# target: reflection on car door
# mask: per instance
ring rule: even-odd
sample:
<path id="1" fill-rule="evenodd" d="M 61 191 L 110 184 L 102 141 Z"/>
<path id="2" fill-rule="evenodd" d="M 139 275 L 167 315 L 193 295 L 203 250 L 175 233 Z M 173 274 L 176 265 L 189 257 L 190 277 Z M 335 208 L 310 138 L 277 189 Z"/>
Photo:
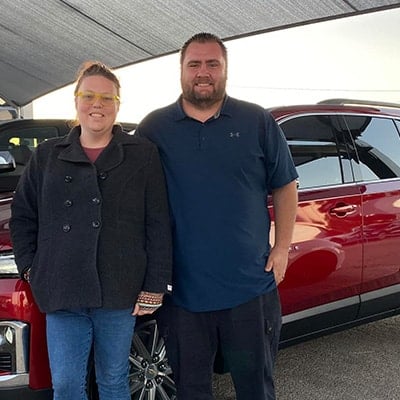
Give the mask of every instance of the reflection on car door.
<path id="1" fill-rule="evenodd" d="M 299 176 L 299 204 L 297 218 L 292 245 L 289 255 L 289 264 L 285 279 L 279 287 L 283 308 L 284 322 L 289 323 L 304 318 L 323 315 L 325 311 L 332 314 L 337 310 L 338 323 L 348 321 L 355 317 L 358 307 L 362 273 L 362 206 L 359 186 L 355 183 L 346 141 L 346 133 L 339 125 L 337 117 L 326 115 L 307 115 L 283 121 L 280 124 L 288 141 Z M 300 329 L 308 330 L 304 324 Z M 349 312 L 342 312 L 345 307 Z"/>
<path id="2" fill-rule="evenodd" d="M 398 255 L 400 240 L 400 144 L 399 132 L 394 121 L 390 118 L 357 116 L 346 116 L 345 120 L 352 137 L 359 162 L 354 163 L 354 169 L 362 191 L 364 231 L 364 261 L 362 285 L 362 299 L 361 316 L 366 315 L 372 311 L 376 313 L 386 309 L 400 306 L 400 259 Z"/>

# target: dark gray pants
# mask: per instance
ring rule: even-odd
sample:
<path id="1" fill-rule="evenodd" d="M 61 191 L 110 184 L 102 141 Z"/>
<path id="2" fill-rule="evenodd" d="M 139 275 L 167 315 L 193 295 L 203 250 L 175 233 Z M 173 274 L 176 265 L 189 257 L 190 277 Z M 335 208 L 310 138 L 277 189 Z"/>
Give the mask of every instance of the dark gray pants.
<path id="1" fill-rule="evenodd" d="M 236 392 L 237 400 L 275 400 L 275 394 L 273 376 L 273 372 L 278 346 L 281 324 L 281 311 L 278 290 L 273 290 L 246 303 L 231 309 L 218 311 L 193 313 L 172 305 L 167 302 L 159 311 L 158 322 L 161 333 L 166 342 L 168 359 L 172 368 L 177 389 L 178 400 L 212 400 L 212 378 L 214 359 L 219 346 L 224 357 L 224 362 L 230 371 Z"/>

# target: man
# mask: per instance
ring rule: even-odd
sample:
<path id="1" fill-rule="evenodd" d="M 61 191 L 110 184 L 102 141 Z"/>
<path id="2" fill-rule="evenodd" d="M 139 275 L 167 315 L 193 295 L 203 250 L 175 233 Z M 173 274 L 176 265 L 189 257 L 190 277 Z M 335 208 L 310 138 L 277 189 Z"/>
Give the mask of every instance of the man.
<path id="1" fill-rule="evenodd" d="M 233 380 L 238 400 L 257 400 L 274 399 L 273 368 L 277 351 L 281 324 L 281 315 L 279 297 L 276 286 L 284 279 L 297 205 L 296 172 L 283 134 L 268 112 L 256 105 L 234 99 L 226 95 L 227 65 L 227 51 L 222 41 L 210 33 L 199 33 L 188 40 L 181 49 L 181 78 L 182 94 L 176 103 L 153 112 L 140 123 L 136 133 L 148 138 L 158 145 L 166 175 L 174 230 L 174 258 L 173 291 L 170 300 L 160 311 L 159 326 L 166 341 L 168 357 L 174 374 L 178 400 L 212 400 L 212 367 L 217 348 L 221 349 Z M 270 249 L 269 242 L 270 220 L 266 204 L 268 194 L 272 194 L 275 222 L 275 245 Z"/>

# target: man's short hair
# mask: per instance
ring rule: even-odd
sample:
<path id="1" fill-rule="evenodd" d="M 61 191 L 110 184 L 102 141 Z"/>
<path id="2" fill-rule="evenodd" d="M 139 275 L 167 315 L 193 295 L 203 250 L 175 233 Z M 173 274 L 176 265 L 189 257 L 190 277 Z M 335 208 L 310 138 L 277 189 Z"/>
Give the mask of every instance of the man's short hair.
<path id="1" fill-rule="evenodd" d="M 204 32 L 202 32 L 194 35 L 185 42 L 180 51 L 180 63 L 182 64 L 184 58 L 186 53 L 187 48 L 190 44 L 194 42 L 203 43 L 214 42 L 218 44 L 221 48 L 225 61 L 227 61 L 227 49 L 222 40 L 217 36 L 213 34 Z"/>

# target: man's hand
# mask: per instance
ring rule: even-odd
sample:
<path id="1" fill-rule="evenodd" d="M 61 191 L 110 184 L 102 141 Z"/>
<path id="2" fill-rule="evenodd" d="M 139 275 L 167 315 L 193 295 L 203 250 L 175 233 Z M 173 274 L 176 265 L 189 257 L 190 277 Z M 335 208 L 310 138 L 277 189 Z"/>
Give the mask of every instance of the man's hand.
<path id="1" fill-rule="evenodd" d="M 284 248 L 280 248 L 272 247 L 265 269 L 268 272 L 273 271 L 276 283 L 278 286 L 282 282 L 285 276 L 286 271 L 288 262 L 288 249 Z"/>

